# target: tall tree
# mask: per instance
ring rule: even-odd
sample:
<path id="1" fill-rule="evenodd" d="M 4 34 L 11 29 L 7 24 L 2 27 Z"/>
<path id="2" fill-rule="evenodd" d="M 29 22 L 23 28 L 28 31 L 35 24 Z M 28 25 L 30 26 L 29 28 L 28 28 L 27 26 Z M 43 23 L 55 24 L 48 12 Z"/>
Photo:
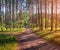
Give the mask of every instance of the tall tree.
<path id="1" fill-rule="evenodd" d="M 2 20 L 1 15 L 1 0 L 0 1 L 0 27 L 1 25 L 2 26 Z M 3 28 L 1 26 L 1 29 L 2 31 L 2 29 Z"/>
<path id="2" fill-rule="evenodd" d="M 33 24 L 34 20 L 34 12 L 33 14 L 34 9 L 33 6 L 34 8 L 33 4 L 33 0 L 32 0 L 31 7 L 32 12 L 31 10 L 32 16 L 31 17 L 32 21 L 33 25 L 32 23 L 32 28 L 34 28 L 34 22 Z"/>
<path id="3" fill-rule="evenodd" d="M 1 0 L 0 1 L 0 23 L 1 21 Z"/>
<path id="4" fill-rule="evenodd" d="M 55 26 L 55 32 L 57 29 L 57 1 L 59 0 L 56 0 L 56 6 L 55 4 L 56 8 L 56 14 L 55 21 L 56 19 Z"/>
<path id="5" fill-rule="evenodd" d="M 3 27 L 2 29 L 3 23 L 3 15 L 2 17 L 3 12 L 1 11 L 1 17 L 0 15 L 1 19 L 1 31 L 3 31 Z M 1 4 L 1 8 L 2 10 L 2 7 L 3 3 L 2 5 L 3 1 L 1 0 L 0 0 Z"/>
<path id="6" fill-rule="evenodd" d="M 47 1 L 48 3 L 47 7 L 48 9 L 48 14 L 47 12 L 48 16 L 48 23 L 49 23 L 48 27 L 50 26 L 50 22 L 49 18 L 50 20 L 49 13 L 49 0 Z"/>
<path id="7" fill-rule="evenodd" d="M 36 22 L 37 20 L 36 26 L 39 27 L 40 27 L 40 11 L 39 13 L 40 9 L 40 0 L 36 0 L 36 19 L 37 17 Z"/>
<path id="8" fill-rule="evenodd" d="M 21 25 L 22 13 L 22 0 L 20 0 L 20 27 L 21 29 Z"/>
<path id="9" fill-rule="evenodd" d="M 45 30 L 47 27 L 47 0 L 45 0 Z"/>
<path id="10" fill-rule="evenodd" d="M 37 2 L 39 1 L 36 0 L 36 19 L 37 17 L 36 22 L 36 26 L 37 28 L 38 24 L 37 18 L 38 20 L 37 16 L 38 12 L 37 14 L 37 7 L 38 9 L 37 5 L 38 3 Z"/>
<path id="11" fill-rule="evenodd" d="M 12 17 L 13 21 L 12 19 L 13 25 L 13 30 L 14 28 L 14 0 L 12 0 Z"/>
<path id="12" fill-rule="evenodd" d="M 41 32 L 43 29 L 43 21 L 42 10 L 42 0 L 40 0 L 40 7 L 41 11 L 40 9 L 41 16 L 40 14 L 41 18 L 41 26 L 40 24 L 41 28 Z"/>
<path id="13" fill-rule="evenodd" d="M 53 31 L 53 0 L 51 0 L 51 31 Z"/>

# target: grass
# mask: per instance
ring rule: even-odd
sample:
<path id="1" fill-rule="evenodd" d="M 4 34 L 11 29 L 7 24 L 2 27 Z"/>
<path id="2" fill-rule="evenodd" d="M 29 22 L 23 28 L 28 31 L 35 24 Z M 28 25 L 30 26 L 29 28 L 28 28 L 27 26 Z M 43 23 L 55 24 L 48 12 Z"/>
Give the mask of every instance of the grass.
<path id="1" fill-rule="evenodd" d="M 0 50 L 16 50 L 17 41 L 16 40 L 14 37 L 15 36 L 4 34 L 0 34 Z"/>
<path id="2" fill-rule="evenodd" d="M 56 32 L 50 34 L 46 34 L 45 36 L 42 37 L 45 39 L 58 45 L 60 45 L 60 31 Z"/>
<path id="3" fill-rule="evenodd" d="M 25 31 L 25 28 L 13 28 L 15 29 L 11 28 L 11 31 L 9 27 L 6 31 L 5 27 L 2 32 L 1 30 L 0 33 L 0 50 L 16 50 L 17 44 L 17 42 L 13 35 L 18 34 L 19 34 Z"/>
<path id="4" fill-rule="evenodd" d="M 16 43 L 10 43 L 12 44 L 8 44 L 0 45 L 0 50 L 16 50 Z"/>
<path id="5" fill-rule="evenodd" d="M 21 33 L 25 31 L 25 28 L 15 28 L 13 29 L 12 27 L 10 31 L 10 28 L 6 29 L 8 30 L 5 29 L 4 28 L 2 32 L 0 29 L 0 34 L 14 34 L 18 33 L 16 34 Z"/>
<path id="6" fill-rule="evenodd" d="M 37 36 L 41 37 L 46 40 L 50 42 L 53 42 L 55 44 L 60 45 L 60 28 L 56 29 L 59 30 L 57 32 L 53 31 L 51 31 L 53 32 L 49 31 L 49 29 L 41 31 L 39 31 L 39 29 L 34 28 L 33 31 L 35 31 L 36 35 L 39 35 Z"/>

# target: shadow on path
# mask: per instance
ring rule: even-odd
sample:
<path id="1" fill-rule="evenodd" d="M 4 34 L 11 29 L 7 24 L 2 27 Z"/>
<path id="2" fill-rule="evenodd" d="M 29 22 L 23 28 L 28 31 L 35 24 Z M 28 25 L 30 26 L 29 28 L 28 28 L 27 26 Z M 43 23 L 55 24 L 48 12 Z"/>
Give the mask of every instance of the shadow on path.
<path id="1" fill-rule="evenodd" d="M 15 36 L 18 42 L 17 49 L 18 50 L 60 50 L 59 46 L 55 46 L 55 45 L 48 42 L 40 38 L 33 33 L 32 30 L 28 29 L 25 29 L 27 30 L 23 33 L 19 35 L 19 34 Z"/>

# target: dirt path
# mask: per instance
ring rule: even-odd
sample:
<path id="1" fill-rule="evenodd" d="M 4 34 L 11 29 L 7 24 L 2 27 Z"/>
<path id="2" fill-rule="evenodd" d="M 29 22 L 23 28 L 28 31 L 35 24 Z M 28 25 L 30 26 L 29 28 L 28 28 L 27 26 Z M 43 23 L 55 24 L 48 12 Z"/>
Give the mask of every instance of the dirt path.
<path id="1" fill-rule="evenodd" d="M 16 40 L 17 38 L 18 42 L 17 50 L 60 50 L 60 48 L 59 47 L 52 44 L 40 38 L 33 33 L 32 32 L 31 30 L 27 29 L 25 29 L 27 30 L 23 33 L 19 35 L 16 35 Z"/>

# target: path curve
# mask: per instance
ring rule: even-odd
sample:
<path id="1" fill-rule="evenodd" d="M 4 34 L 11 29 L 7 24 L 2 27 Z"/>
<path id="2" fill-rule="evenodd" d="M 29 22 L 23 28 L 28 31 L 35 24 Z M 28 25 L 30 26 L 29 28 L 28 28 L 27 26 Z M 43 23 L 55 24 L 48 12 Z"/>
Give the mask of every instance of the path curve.
<path id="1" fill-rule="evenodd" d="M 23 34 L 17 35 L 15 36 L 18 42 L 17 49 L 18 50 L 60 50 L 60 49 L 57 45 L 56 47 L 55 45 L 48 42 L 40 38 L 33 33 L 32 34 L 32 30 L 28 29 L 26 29 L 25 32 L 21 33 Z"/>

